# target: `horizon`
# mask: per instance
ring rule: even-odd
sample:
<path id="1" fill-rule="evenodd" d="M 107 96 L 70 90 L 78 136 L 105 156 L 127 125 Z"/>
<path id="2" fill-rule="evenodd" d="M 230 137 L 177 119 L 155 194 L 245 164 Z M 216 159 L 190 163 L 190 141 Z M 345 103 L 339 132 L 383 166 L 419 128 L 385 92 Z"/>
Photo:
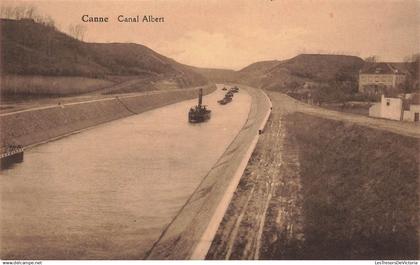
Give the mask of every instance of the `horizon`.
<path id="1" fill-rule="evenodd" d="M 183 64 L 203 68 L 239 70 L 255 62 L 291 59 L 300 54 L 324 54 L 357 56 L 363 59 L 370 56 L 378 56 L 378 61 L 389 62 L 402 62 L 409 56 L 419 53 L 418 41 L 419 37 L 418 28 L 420 24 L 419 1 L 379 1 L 375 0 L 365 1 L 351 1 L 345 0 L 338 3 L 331 0 L 325 1 L 256 1 L 245 0 L 229 2 L 222 2 L 213 0 L 200 3 L 186 0 L 182 1 L 103 1 L 90 2 L 14 1 L 4 1 L 1 6 L 33 5 L 39 14 L 51 17 L 55 22 L 57 29 L 69 35 L 69 25 L 83 25 L 86 29 L 84 42 L 119 43 L 134 43 L 146 46 L 156 52 Z M 165 22 L 135 23 L 124 23 L 116 21 L 118 16 L 133 17 L 145 14 L 164 18 Z M 84 22 L 80 19 L 86 14 L 93 17 L 108 17 L 109 21 L 105 23 Z"/>

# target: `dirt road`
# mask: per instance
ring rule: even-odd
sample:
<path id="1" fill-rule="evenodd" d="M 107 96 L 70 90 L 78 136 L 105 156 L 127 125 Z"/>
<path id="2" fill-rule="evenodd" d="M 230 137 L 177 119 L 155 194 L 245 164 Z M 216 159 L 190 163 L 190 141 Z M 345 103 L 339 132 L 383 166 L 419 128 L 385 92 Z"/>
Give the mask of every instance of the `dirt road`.
<path id="1" fill-rule="evenodd" d="M 301 208 L 299 198 L 300 181 L 297 177 L 299 166 L 296 150 L 293 153 L 293 145 L 285 139 L 285 132 L 282 123 L 282 114 L 273 111 L 264 133 L 260 138 L 259 142 L 241 180 L 228 210 L 206 258 L 211 259 L 261 259 L 261 252 L 266 246 L 263 239 L 263 234 L 265 230 L 266 216 L 276 216 L 277 225 L 284 228 L 284 234 L 297 240 L 302 240 L 301 228 L 299 219 Z M 270 207 L 273 198 L 274 192 L 279 193 L 275 197 L 282 207 Z M 270 213 L 275 210 L 282 211 L 276 214 Z M 287 148 L 287 152 L 282 151 Z"/>
<path id="2" fill-rule="evenodd" d="M 308 232 L 308 227 L 313 227 L 308 222 L 317 223 L 317 219 L 304 211 L 304 205 L 314 204 L 313 200 L 318 200 L 333 209 L 342 205 L 335 205 L 333 197 L 342 198 L 326 187 L 336 184 L 330 181 L 323 184 L 315 179 L 305 183 L 311 188 L 303 188 L 301 170 L 305 169 L 305 174 L 312 172 L 307 163 L 301 166 L 302 154 L 302 143 L 297 143 L 296 137 L 286 132 L 286 119 L 291 113 L 300 112 L 335 121 L 344 121 L 348 124 L 336 123 L 341 132 L 330 132 L 333 136 L 347 130 L 361 131 L 352 125 L 364 125 L 375 140 L 376 137 L 392 142 L 392 137 L 388 137 L 390 132 L 412 137 L 420 138 L 420 126 L 413 124 L 377 119 L 333 111 L 307 105 L 280 93 L 268 92 L 273 105 L 271 116 L 245 171 L 205 259 L 277 259 L 330 258 L 373 257 L 361 252 L 355 246 L 351 255 L 347 252 L 351 247 L 344 247 L 345 251 L 338 250 L 334 253 L 317 253 L 316 242 L 308 247 L 310 240 L 322 240 L 323 233 L 308 239 L 314 233 Z M 354 190 L 359 198 L 371 196 L 381 197 L 377 185 L 387 186 L 395 185 L 387 183 L 391 178 L 388 174 L 394 169 L 402 174 L 414 177 L 408 181 L 415 181 L 416 175 L 409 171 L 402 173 L 407 168 L 415 169 L 415 156 L 404 165 L 398 164 L 398 169 L 394 166 L 384 173 L 381 164 L 378 170 L 383 173 L 357 173 L 357 167 L 352 165 L 348 170 L 356 172 L 348 173 L 339 169 L 334 174 L 328 171 L 330 166 L 323 159 L 317 162 L 322 168 L 321 175 L 334 176 L 342 173 L 349 186 L 354 188 L 354 184 L 346 174 L 354 175 L 363 185 L 364 191 Z M 378 217 L 371 214 L 369 207 L 359 218 L 347 218 L 348 222 L 361 218 L 359 228 L 352 228 L 353 224 L 347 225 L 349 229 L 341 227 L 332 235 L 338 237 L 338 231 L 350 235 L 359 236 L 357 229 L 361 230 L 366 234 L 372 233 L 369 227 L 363 227 L 365 223 Z M 343 155 L 342 161 L 335 157 L 335 153 L 331 154 L 331 160 L 345 164 L 347 160 L 368 169 L 376 161 L 358 160 L 359 152 L 367 152 L 359 149 L 349 156 Z M 385 234 L 394 232 L 396 226 L 409 226 L 398 219 L 391 225 L 378 219 L 377 223 L 382 227 L 392 226 L 390 230 L 385 230 L 379 235 L 367 239 L 374 240 Z M 309 133 L 309 141 L 326 138 L 314 126 Z M 330 214 L 320 216 L 328 222 L 334 227 L 340 226 L 333 217 L 338 211 L 333 210 Z M 383 150 L 383 163 L 388 163 L 387 159 L 394 161 L 390 158 L 400 153 L 393 150 Z M 332 239 L 324 241 L 338 245 L 343 242 L 354 242 L 344 236 L 336 242 Z M 332 145 L 348 143 L 337 135 L 337 139 L 330 140 Z M 308 191 L 322 194 L 314 199 L 308 195 L 303 199 L 303 194 Z M 322 159 L 322 151 L 314 149 L 314 159 Z M 402 214 L 413 220 L 409 209 Z M 384 210 L 383 215 L 396 215 L 388 210 Z M 350 144 L 363 149 L 363 143 Z M 352 207 L 365 208 L 362 201 L 360 205 L 352 205 Z M 392 201 L 402 201 L 398 194 Z M 405 186 L 408 182 L 400 185 L 402 189 L 414 184 Z M 376 180 L 377 176 L 385 177 L 385 180 Z M 375 202 L 375 207 L 379 207 L 383 202 Z M 378 134 L 368 128 L 379 129 Z M 357 141 L 358 136 L 347 140 Z M 378 152 L 373 147 L 368 152 Z M 352 211 L 348 209 L 348 215 L 353 216 Z M 295 122 L 289 118 L 289 125 Z M 364 195 L 368 189 L 371 195 Z M 323 188 L 329 191 L 323 194 Z M 315 183 L 313 191 L 311 182 Z M 324 249 L 334 248 L 330 246 Z"/>
<path id="3" fill-rule="evenodd" d="M 373 118 L 365 116 L 335 111 L 326 109 L 316 106 L 306 104 L 292 98 L 284 94 L 276 92 L 268 92 L 267 93 L 273 102 L 273 109 L 281 113 L 292 112 L 301 112 L 320 117 L 335 120 L 346 121 L 365 126 L 377 129 L 384 130 L 407 136 L 420 138 L 420 124 L 418 123 L 396 121 L 384 119 Z"/>
<path id="4" fill-rule="evenodd" d="M 137 80 L 131 80 L 99 91 L 88 93 L 82 95 L 62 97 L 42 98 L 38 98 L 23 100 L 3 102 L 0 102 L 0 116 L 9 115 L 15 113 L 35 110 L 53 108 L 58 106 L 80 104 L 96 101 L 102 101 L 111 100 L 116 97 L 125 98 L 135 97 L 141 95 L 145 95 L 165 93 L 165 90 L 157 90 L 149 91 L 145 89 L 143 92 L 119 93 L 112 94 L 106 93 L 114 90 L 123 91 L 126 86 L 138 85 Z M 204 85 L 206 86 L 193 87 L 181 89 L 172 89 L 166 91 L 184 91 L 193 90 L 202 87 L 209 87 L 212 85 Z"/>

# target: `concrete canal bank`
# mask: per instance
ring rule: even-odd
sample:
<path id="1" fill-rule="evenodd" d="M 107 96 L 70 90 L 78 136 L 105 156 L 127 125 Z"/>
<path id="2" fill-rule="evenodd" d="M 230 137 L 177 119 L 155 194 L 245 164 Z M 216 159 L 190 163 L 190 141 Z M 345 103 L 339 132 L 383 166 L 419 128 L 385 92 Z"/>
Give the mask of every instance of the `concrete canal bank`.
<path id="1" fill-rule="evenodd" d="M 156 108 L 197 97 L 198 89 L 190 89 L 156 92 L 138 95 L 132 95 L 81 102 L 58 105 L 42 108 L 11 113 L 0 115 L 0 125 L 1 129 L 0 142 L 1 146 L 17 144 L 25 146 L 31 145 L 43 142 L 103 123 L 147 111 Z M 216 86 L 208 86 L 204 88 L 204 94 L 208 94 L 216 90 Z"/>

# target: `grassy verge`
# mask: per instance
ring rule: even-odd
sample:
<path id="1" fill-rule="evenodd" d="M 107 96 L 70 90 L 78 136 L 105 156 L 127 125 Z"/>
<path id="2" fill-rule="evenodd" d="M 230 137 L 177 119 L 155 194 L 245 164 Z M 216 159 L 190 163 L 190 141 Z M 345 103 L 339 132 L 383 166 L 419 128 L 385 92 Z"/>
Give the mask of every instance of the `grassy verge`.
<path id="1" fill-rule="evenodd" d="M 301 254 L 292 256 L 302 259 L 417 259 L 419 246 L 418 237 L 419 182 L 420 148 L 420 141 L 414 138 L 406 137 L 391 133 L 341 122 L 317 118 L 299 113 L 286 115 L 285 123 L 287 138 L 295 142 L 298 148 L 302 194 L 304 240 L 302 244 L 290 245 L 288 251 Z M 289 256 L 288 253 L 277 253 L 268 251 L 265 258 L 283 258 Z"/>
<path id="2" fill-rule="evenodd" d="M 342 112 L 356 114 L 365 116 L 369 116 L 369 110 L 370 106 L 368 105 L 361 106 L 355 105 L 357 106 L 347 105 L 342 106 L 338 105 L 322 105 L 322 107 L 328 109 Z"/>

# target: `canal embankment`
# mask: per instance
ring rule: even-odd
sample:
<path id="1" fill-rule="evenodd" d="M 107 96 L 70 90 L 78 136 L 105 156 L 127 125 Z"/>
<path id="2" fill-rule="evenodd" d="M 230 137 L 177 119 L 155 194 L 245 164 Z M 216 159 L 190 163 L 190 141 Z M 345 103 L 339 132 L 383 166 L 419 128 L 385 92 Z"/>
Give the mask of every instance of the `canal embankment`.
<path id="1" fill-rule="evenodd" d="M 354 259 L 358 260 L 373 259 L 418 259 L 418 220 L 419 155 L 418 151 L 420 141 L 407 130 L 397 130 L 393 127 L 365 119 L 359 119 L 355 116 L 311 107 L 279 93 L 268 92 L 274 107 L 264 133 L 261 137 L 217 232 L 206 258 L 215 260 L 226 259 L 240 260 L 249 259 L 277 260 Z"/>
<path id="2" fill-rule="evenodd" d="M 153 93 L 146 93 L 138 95 L 127 95 L 101 99 L 63 104 L 4 114 L 0 115 L 0 127 L 2 132 L 0 136 L 0 146 L 15 145 L 29 146 L 57 138 L 97 125 L 171 104 L 197 97 L 198 88 L 157 92 Z M 212 86 L 206 86 L 203 90 L 205 95 L 215 91 L 216 87 Z"/>

